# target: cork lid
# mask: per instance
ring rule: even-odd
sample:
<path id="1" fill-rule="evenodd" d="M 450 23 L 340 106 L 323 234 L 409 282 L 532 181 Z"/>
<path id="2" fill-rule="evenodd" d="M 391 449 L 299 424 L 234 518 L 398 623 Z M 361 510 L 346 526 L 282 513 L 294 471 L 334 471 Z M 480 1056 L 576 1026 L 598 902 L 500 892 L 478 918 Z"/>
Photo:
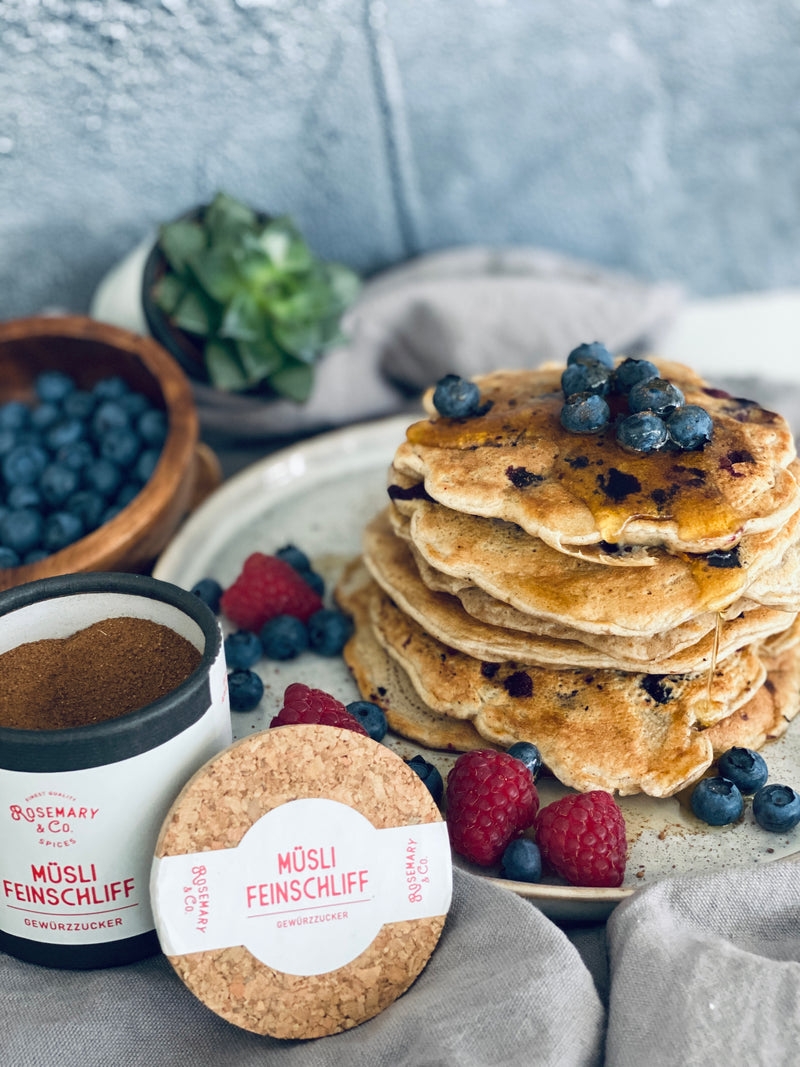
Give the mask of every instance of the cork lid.
<path id="1" fill-rule="evenodd" d="M 150 891 L 161 946 L 185 985 L 214 1012 L 243 1029 L 280 1038 L 314 1038 L 346 1030 L 378 1014 L 408 988 L 426 964 L 440 937 L 451 898 L 452 874 L 447 828 L 425 785 L 403 760 L 388 748 L 352 731 L 318 725 L 295 725 L 266 730 L 236 743 L 208 762 L 185 786 L 165 819 L 156 848 Z"/>

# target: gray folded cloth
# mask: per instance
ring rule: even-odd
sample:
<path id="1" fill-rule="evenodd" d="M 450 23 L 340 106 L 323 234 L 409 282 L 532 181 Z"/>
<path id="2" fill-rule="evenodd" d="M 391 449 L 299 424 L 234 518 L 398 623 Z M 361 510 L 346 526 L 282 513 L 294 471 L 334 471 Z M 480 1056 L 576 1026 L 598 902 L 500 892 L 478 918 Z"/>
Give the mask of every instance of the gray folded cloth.
<path id="1" fill-rule="evenodd" d="M 567 936 L 528 902 L 483 879 L 456 870 L 454 881 L 454 898 L 442 937 L 429 963 L 412 987 L 377 1017 L 348 1032 L 312 1041 L 279 1041 L 237 1029 L 206 1009 L 181 983 L 162 956 L 122 968 L 91 972 L 54 971 L 0 956 L 0 1016 L 2 1063 L 11 1067 L 224 1067 L 229 1064 L 238 1067 L 382 1067 L 478 1067 L 539 1064 L 587 1067 L 601 1062 L 604 1010 L 589 973 Z"/>
<path id="2" fill-rule="evenodd" d="M 606 1058 L 609 1067 L 639 1066 L 645 1056 L 651 1067 L 684 1067 L 712 1063 L 773 1067 L 800 1063 L 800 863 L 783 861 L 751 869 L 663 879 L 615 908 L 608 925 L 611 983 Z"/>
<path id="3" fill-rule="evenodd" d="M 342 322 L 347 342 L 327 352 L 317 363 L 314 392 L 304 405 L 281 400 L 266 402 L 248 395 L 226 394 L 201 384 L 193 387 L 201 424 L 207 430 L 240 438 L 266 439 L 315 431 L 402 411 L 425 388 L 448 372 L 468 376 L 497 369 L 533 366 L 547 359 L 565 360 L 570 350 L 583 341 L 601 340 L 612 350 L 634 355 L 654 344 L 672 322 L 683 299 L 679 287 L 669 284 L 651 284 L 538 248 L 493 248 L 472 246 L 420 257 L 376 276 L 367 283 L 360 298 Z"/>

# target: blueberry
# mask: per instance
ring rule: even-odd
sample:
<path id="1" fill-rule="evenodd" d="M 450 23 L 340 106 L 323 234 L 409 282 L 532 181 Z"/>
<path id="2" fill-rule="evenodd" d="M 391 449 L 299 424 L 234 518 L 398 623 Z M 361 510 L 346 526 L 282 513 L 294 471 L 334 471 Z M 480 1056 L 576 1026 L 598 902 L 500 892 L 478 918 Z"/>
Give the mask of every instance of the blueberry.
<path id="1" fill-rule="evenodd" d="M 64 501 L 63 510 L 73 513 L 81 519 L 87 532 L 96 529 L 100 524 L 102 515 L 106 506 L 106 502 L 102 496 L 95 491 L 79 489 Z"/>
<path id="2" fill-rule="evenodd" d="M 712 418 L 705 409 L 697 405 L 687 405 L 674 411 L 667 421 L 667 430 L 672 441 L 682 449 L 689 451 L 701 449 L 711 441 L 713 433 L 713 422 Z"/>
<path id="3" fill-rule="evenodd" d="M 753 815 L 760 826 L 766 830 L 778 833 L 791 831 L 800 821 L 800 795 L 791 787 L 778 784 L 762 786 L 755 794 L 753 800 Z"/>
<path id="4" fill-rule="evenodd" d="M 62 464 L 56 463 L 49 463 L 42 472 L 38 484 L 43 498 L 50 507 L 58 507 L 79 488 L 79 474 L 74 470 Z"/>
<path id="5" fill-rule="evenodd" d="M 99 439 L 99 446 L 98 450 L 101 457 L 117 464 L 122 467 L 131 467 L 137 459 L 142 447 L 142 440 L 137 433 L 128 428 L 121 428 L 107 433 Z"/>
<path id="6" fill-rule="evenodd" d="M 309 636 L 307 627 L 301 620 L 289 615 L 278 615 L 265 623 L 260 632 L 260 643 L 263 649 L 263 653 L 267 658 L 284 661 L 294 659 L 308 648 L 309 642 Z"/>
<path id="7" fill-rule="evenodd" d="M 461 418 L 469 417 L 478 413 L 480 406 L 480 392 L 478 387 L 475 383 L 453 374 L 448 374 L 438 381 L 434 389 L 433 400 L 434 407 L 444 417 Z"/>
<path id="8" fill-rule="evenodd" d="M 105 400 L 97 405 L 91 419 L 91 430 L 95 437 L 102 438 L 106 435 L 131 428 L 128 414 L 118 402 L 113 400 Z"/>
<path id="9" fill-rule="evenodd" d="M 61 418 L 46 429 L 44 438 L 45 444 L 51 451 L 56 452 L 62 447 L 82 439 L 86 437 L 86 426 L 83 420 L 78 418 Z"/>
<path id="10" fill-rule="evenodd" d="M 0 404 L 0 428 L 15 431 L 21 430 L 28 426 L 30 419 L 30 408 L 20 401 L 10 400 Z"/>
<path id="11" fill-rule="evenodd" d="M 34 381 L 34 390 L 38 399 L 44 404 L 60 404 L 69 393 L 75 390 L 76 384 L 72 376 L 57 370 L 39 372 Z"/>
<path id="12" fill-rule="evenodd" d="M 442 801 L 444 790 L 444 785 L 442 777 L 438 769 L 418 754 L 405 762 L 415 772 L 427 787 L 435 803 L 439 805 Z"/>
<path id="13" fill-rule="evenodd" d="M 568 398 L 577 393 L 588 393 L 603 396 L 607 395 L 610 390 L 611 373 L 608 367 L 598 361 L 582 358 L 569 365 L 561 376 L 561 384 L 564 395 Z"/>
<path id="14" fill-rule="evenodd" d="M 219 611 L 220 607 L 220 601 L 223 590 L 221 584 L 214 579 L 209 577 L 201 578 L 192 588 L 190 592 L 199 597 L 216 615 Z"/>
<path id="15" fill-rule="evenodd" d="M 83 523 L 80 517 L 72 512 L 62 511 L 54 511 L 44 521 L 42 536 L 42 545 L 51 552 L 57 551 L 78 540 L 85 532 Z"/>
<path id="16" fill-rule="evenodd" d="M 142 414 L 150 410 L 150 403 L 145 395 L 131 391 L 118 398 L 118 402 L 127 414 L 132 423 L 136 423 Z"/>
<path id="17" fill-rule="evenodd" d="M 567 359 L 567 364 L 570 365 L 578 361 L 586 358 L 597 361 L 610 369 L 614 369 L 614 357 L 604 345 L 599 342 L 581 344 L 571 351 Z"/>
<path id="18" fill-rule="evenodd" d="M 719 775 L 735 783 L 742 794 L 752 794 L 766 783 L 768 776 L 768 769 L 765 760 L 758 752 L 742 747 L 733 747 L 720 757 L 717 764 Z"/>
<path id="19" fill-rule="evenodd" d="M 165 413 L 159 409 L 152 408 L 139 416 L 136 426 L 139 435 L 146 444 L 155 447 L 162 447 L 167 437 L 168 425 Z"/>
<path id="20" fill-rule="evenodd" d="M 7 454 L 18 444 L 16 432 L 12 430 L 0 428 L 0 457 Z"/>
<path id="21" fill-rule="evenodd" d="M 231 669 L 248 669 L 255 665 L 261 657 L 263 652 L 261 642 L 255 633 L 245 630 L 239 630 L 229 634 L 224 641 L 224 648 L 227 667 Z"/>
<path id="22" fill-rule="evenodd" d="M 58 421 L 61 416 L 60 408 L 55 403 L 42 403 L 31 411 L 30 424 L 33 429 L 40 431 L 44 431 Z"/>
<path id="23" fill-rule="evenodd" d="M 350 617 L 338 610 L 323 608 L 314 613 L 308 620 L 308 635 L 310 648 L 319 655 L 328 656 L 339 655 L 352 633 L 353 627 Z"/>
<path id="24" fill-rule="evenodd" d="M 646 360 L 627 358 L 617 367 L 614 373 L 613 386 L 616 392 L 627 394 L 633 386 L 640 382 L 653 378 L 659 377 L 658 368 L 652 363 Z"/>
<path id="25" fill-rule="evenodd" d="M 251 670 L 236 670 L 228 673 L 229 703 L 232 711 L 241 712 L 249 712 L 257 706 L 263 694 L 263 683 L 259 675 Z"/>
<path id="26" fill-rule="evenodd" d="M 43 522 L 41 515 L 37 510 L 29 509 L 16 509 L 9 511 L 0 518 L 0 544 L 12 549 L 21 555 L 39 545 L 42 536 Z"/>
<path id="27" fill-rule="evenodd" d="M 288 563 L 295 570 L 299 572 L 307 571 L 311 569 L 311 563 L 308 556 L 301 550 L 292 544 L 287 544 L 275 552 L 276 557 L 281 559 Z"/>
<path id="28" fill-rule="evenodd" d="M 122 508 L 125 507 L 132 502 L 142 489 L 142 484 L 137 480 L 132 480 L 124 483 L 120 488 L 115 499 L 115 503 Z"/>
<path id="29" fill-rule="evenodd" d="M 94 385 L 91 390 L 95 397 L 105 400 L 107 399 L 117 401 L 130 394 L 130 388 L 125 380 L 118 375 L 112 375 L 99 379 Z"/>
<path id="30" fill-rule="evenodd" d="M 382 741 L 387 732 L 388 726 L 385 714 L 382 708 L 374 703 L 362 700 L 349 703 L 345 709 L 358 720 L 372 739 L 378 742 Z"/>
<path id="31" fill-rule="evenodd" d="M 616 439 L 620 446 L 627 451 L 633 452 L 648 453 L 662 449 L 667 442 L 668 438 L 665 422 L 659 417 L 647 411 L 632 414 L 621 420 L 616 429 Z"/>
<path id="32" fill-rule="evenodd" d="M 528 742 L 515 742 L 507 751 L 508 754 L 524 763 L 531 773 L 535 782 L 538 777 L 543 764 L 541 753 L 536 745 Z"/>
<path id="33" fill-rule="evenodd" d="M 90 392 L 80 389 L 76 389 L 67 395 L 64 399 L 62 405 L 63 412 L 66 417 L 72 419 L 77 419 L 84 423 L 89 418 L 95 406 L 95 398 Z"/>
<path id="34" fill-rule="evenodd" d="M 38 510 L 42 510 L 43 502 L 41 491 L 36 486 L 28 485 L 17 485 L 10 488 L 6 497 L 6 503 L 10 509 L 14 509 L 29 508 Z"/>
<path id="35" fill-rule="evenodd" d="M 75 471 L 81 471 L 95 459 L 95 454 L 90 442 L 82 439 L 64 445 L 56 451 L 55 458 L 57 462 Z"/>
<path id="36" fill-rule="evenodd" d="M 312 569 L 309 569 L 298 572 L 302 578 L 320 597 L 324 597 L 325 587 L 324 578 Z"/>
<path id="37" fill-rule="evenodd" d="M 585 434 L 601 432 L 608 425 L 610 414 L 609 406 L 603 397 L 595 394 L 583 393 L 575 393 L 568 398 L 562 407 L 560 415 L 561 426 L 570 433 Z"/>
<path id="38" fill-rule="evenodd" d="M 94 490 L 107 500 L 115 496 L 122 483 L 123 473 L 119 466 L 104 458 L 100 458 L 87 465 L 84 474 L 84 480 L 87 487 Z"/>
<path id="39" fill-rule="evenodd" d="M 632 387 L 628 395 L 628 405 L 630 413 L 649 411 L 663 418 L 667 418 L 685 403 L 684 395 L 679 388 L 663 378 L 646 379 Z"/>
<path id="40" fill-rule="evenodd" d="M 139 456 L 136 462 L 135 469 L 136 477 L 144 484 L 151 478 L 154 472 L 161 454 L 160 449 L 150 448 L 146 448 Z"/>
<path id="41" fill-rule="evenodd" d="M 540 882 L 542 874 L 542 859 L 539 847 L 535 842 L 524 836 L 511 841 L 504 851 L 501 861 L 501 874 L 504 878 L 516 881 L 533 883 Z"/>
<path id="42" fill-rule="evenodd" d="M 17 552 L 10 548 L 4 546 L 0 546 L 0 569 L 19 566 L 21 562 L 20 557 Z"/>
<path id="43" fill-rule="evenodd" d="M 23 444 L 16 446 L 2 458 L 2 472 L 7 485 L 32 485 L 38 481 L 49 460 L 46 451 L 38 445 Z"/>
<path id="44" fill-rule="evenodd" d="M 709 777 L 700 780 L 694 788 L 691 795 L 691 809 L 698 818 L 710 825 L 719 826 L 730 824 L 739 818 L 743 809 L 743 799 L 740 790 L 734 783 L 723 777 Z"/>

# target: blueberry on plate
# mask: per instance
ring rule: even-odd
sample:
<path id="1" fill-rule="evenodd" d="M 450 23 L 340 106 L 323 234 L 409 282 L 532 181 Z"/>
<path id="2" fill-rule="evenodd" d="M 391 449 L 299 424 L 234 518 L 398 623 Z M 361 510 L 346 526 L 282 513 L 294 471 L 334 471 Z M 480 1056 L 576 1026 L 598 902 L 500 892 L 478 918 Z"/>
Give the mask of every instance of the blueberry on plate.
<path id="1" fill-rule="evenodd" d="M 378 705 L 369 701 L 360 700 L 349 703 L 345 709 L 358 720 L 373 740 L 381 742 L 386 734 L 388 726 L 384 710 Z"/>
<path id="2" fill-rule="evenodd" d="M 229 698 L 231 710 L 237 712 L 249 712 L 257 706 L 263 694 L 263 683 L 258 674 L 251 670 L 236 670 L 228 673 Z"/>
<path id="3" fill-rule="evenodd" d="M 630 414 L 620 421 L 616 429 L 616 440 L 623 449 L 630 452 L 649 453 L 662 449 L 667 442 L 668 436 L 665 423 L 660 417 L 647 411 Z"/>
<path id="4" fill-rule="evenodd" d="M 261 658 L 263 651 L 261 642 L 257 634 L 247 630 L 237 630 L 227 635 L 224 640 L 224 647 L 226 663 L 229 669 L 249 669 Z"/>
<path id="5" fill-rule="evenodd" d="M 475 383 L 453 374 L 448 374 L 438 381 L 434 389 L 433 400 L 434 406 L 441 416 L 456 418 L 464 418 L 476 415 L 480 407 L 480 392 L 478 387 Z"/>
<path id="6" fill-rule="evenodd" d="M 614 369 L 614 358 L 605 345 L 598 342 L 580 344 L 570 352 L 566 363 L 570 365 L 585 358 L 597 361 L 610 369 Z"/>
<path id="7" fill-rule="evenodd" d="M 260 642 L 264 656 L 270 659 L 285 661 L 296 658 L 309 647 L 309 633 L 305 624 L 298 618 L 283 614 L 274 617 L 266 622 L 262 627 L 260 633 Z"/>
<path id="8" fill-rule="evenodd" d="M 691 809 L 698 818 L 710 825 L 721 826 L 735 822 L 741 815 L 743 808 L 743 799 L 739 788 L 731 781 L 722 777 L 709 777 L 700 780 L 694 788 L 691 795 Z"/>
<path id="9" fill-rule="evenodd" d="M 327 609 L 323 608 L 312 614 L 308 621 L 308 639 L 311 650 L 322 656 L 336 656 L 341 652 L 352 633 L 353 625 L 350 617 L 335 609 Z"/>
<path id="10" fill-rule="evenodd" d="M 779 784 L 771 784 L 764 786 L 755 793 L 753 800 L 753 814 L 757 823 L 766 830 L 777 833 L 787 832 L 793 829 L 800 821 L 800 795 L 791 787 Z"/>
<path id="11" fill-rule="evenodd" d="M 308 556 L 303 551 L 290 542 L 279 549 L 275 553 L 276 557 L 285 561 L 296 571 L 301 572 L 311 570 L 311 563 Z"/>
<path id="12" fill-rule="evenodd" d="M 630 389 L 628 396 L 628 408 L 631 413 L 649 411 L 663 418 L 667 418 L 676 410 L 683 406 L 685 402 L 685 397 L 679 388 L 664 378 L 654 378 L 639 382 Z"/>
<path id="13" fill-rule="evenodd" d="M 561 385 L 564 396 L 568 398 L 577 393 L 588 393 L 603 396 L 607 395 L 610 390 L 611 372 L 607 366 L 599 361 L 587 358 L 581 358 L 566 367 L 561 376 Z"/>
<path id="14" fill-rule="evenodd" d="M 504 851 L 501 861 L 501 874 L 504 878 L 516 881 L 535 883 L 540 881 L 542 873 L 542 860 L 539 846 L 529 838 L 523 837 L 511 841 Z"/>
<path id="15" fill-rule="evenodd" d="M 649 379 L 659 377 L 659 370 L 654 364 L 646 360 L 627 358 L 617 367 L 614 373 L 613 384 L 615 391 L 624 394 L 629 393 L 632 387 L 638 383 Z"/>
<path id="16" fill-rule="evenodd" d="M 219 612 L 221 595 L 223 591 L 221 584 L 214 579 L 209 577 L 201 578 L 192 588 L 191 592 L 197 596 L 216 614 Z"/>
<path id="17" fill-rule="evenodd" d="M 322 598 L 325 592 L 325 582 L 321 575 L 312 569 L 308 568 L 297 572 L 304 581 Z"/>
<path id="18" fill-rule="evenodd" d="M 735 783 L 741 792 L 746 795 L 752 794 L 762 787 L 766 782 L 768 777 L 768 767 L 762 755 L 758 752 L 742 747 L 732 747 L 719 758 L 717 765 L 718 771 L 721 776 Z"/>
<path id="19" fill-rule="evenodd" d="M 561 409 L 560 420 L 562 427 L 570 433 L 583 434 L 598 433 L 605 429 L 608 424 L 610 416 L 610 409 L 604 398 L 596 394 L 584 393 L 575 393 L 568 397 Z"/>
<path id="20" fill-rule="evenodd" d="M 516 742 L 509 747 L 507 751 L 508 754 L 524 763 L 531 772 L 535 782 L 541 770 L 543 761 L 540 751 L 536 745 L 528 742 Z"/>
<path id="21" fill-rule="evenodd" d="M 442 802 L 444 791 L 444 785 L 442 777 L 439 771 L 436 767 L 418 754 L 405 762 L 414 771 L 427 787 L 434 801 L 438 805 Z"/>
<path id="22" fill-rule="evenodd" d="M 677 446 L 686 451 L 700 450 L 711 441 L 713 434 L 713 419 L 705 409 L 697 405 L 686 405 L 674 411 L 667 421 L 667 428 L 670 438 Z"/>

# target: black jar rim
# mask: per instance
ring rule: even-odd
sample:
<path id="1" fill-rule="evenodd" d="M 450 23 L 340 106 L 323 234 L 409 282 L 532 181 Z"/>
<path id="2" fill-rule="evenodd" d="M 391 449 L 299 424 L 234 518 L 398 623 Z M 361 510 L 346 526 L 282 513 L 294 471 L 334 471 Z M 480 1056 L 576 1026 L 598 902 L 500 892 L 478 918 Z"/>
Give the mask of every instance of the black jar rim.
<path id="1" fill-rule="evenodd" d="M 0 592 L 0 617 L 38 602 L 83 594 L 119 594 L 159 601 L 179 609 L 200 627 L 205 643 L 200 662 L 192 674 L 169 693 L 141 708 L 103 722 L 52 730 L 29 730 L 0 726 L 0 769 L 28 772 L 48 772 L 78 770 L 119 762 L 160 746 L 201 719 L 211 705 L 210 669 L 221 650 L 222 635 L 215 615 L 199 597 L 171 583 L 148 576 L 129 573 L 91 572 L 43 578 Z"/>

